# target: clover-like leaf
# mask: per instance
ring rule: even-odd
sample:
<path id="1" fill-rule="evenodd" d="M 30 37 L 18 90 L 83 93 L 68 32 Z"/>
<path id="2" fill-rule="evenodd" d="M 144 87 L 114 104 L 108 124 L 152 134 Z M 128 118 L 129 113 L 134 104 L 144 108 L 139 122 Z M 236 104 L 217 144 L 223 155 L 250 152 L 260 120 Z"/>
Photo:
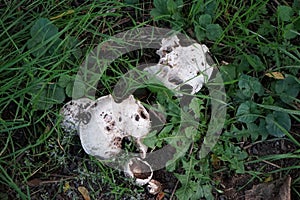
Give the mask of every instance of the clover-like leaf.
<path id="1" fill-rule="evenodd" d="M 218 24 L 210 24 L 206 26 L 206 35 L 209 40 L 215 41 L 221 37 L 223 32 L 222 27 Z"/>
<path id="2" fill-rule="evenodd" d="M 238 121 L 245 123 L 250 123 L 255 121 L 258 117 L 259 111 L 255 103 L 251 101 L 247 101 L 243 103 L 238 107 L 236 115 L 237 115 L 238 119 Z"/>
<path id="3" fill-rule="evenodd" d="M 292 39 L 296 37 L 297 37 L 298 34 L 297 33 L 295 29 L 294 28 L 294 24 L 292 23 L 288 24 L 284 27 L 283 33 L 283 37 L 286 39 Z"/>
<path id="4" fill-rule="evenodd" d="M 194 27 L 196 37 L 198 41 L 203 41 L 205 39 L 206 35 L 205 29 L 199 25 L 195 25 L 195 29 Z"/>
<path id="5" fill-rule="evenodd" d="M 278 17 L 283 21 L 290 21 L 293 14 L 293 11 L 291 7 L 287 6 L 278 6 L 277 11 Z"/>
<path id="6" fill-rule="evenodd" d="M 269 133 L 270 134 L 276 137 L 281 137 L 285 136 L 285 132 L 290 130 L 291 126 L 291 120 L 289 114 L 288 114 L 284 112 L 275 111 L 272 113 L 267 115 L 266 118 L 266 127 Z"/>
<path id="7" fill-rule="evenodd" d="M 155 8 L 152 9 L 150 13 L 152 17 L 158 17 L 164 15 L 169 15 L 168 9 L 167 6 L 167 1 L 163 0 L 154 0 L 153 3 Z"/>
<path id="8" fill-rule="evenodd" d="M 261 96 L 264 94 L 264 90 L 263 87 L 259 81 L 258 78 L 253 77 L 243 74 L 240 77 L 238 85 L 241 91 L 241 92 L 244 96 L 249 98 L 253 96 L 254 93 L 259 94 L 257 95 Z"/>
<path id="9" fill-rule="evenodd" d="M 275 92 L 279 95 L 281 100 L 286 103 L 288 104 L 293 102 L 293 99 L 296 98 L 300 90 L 300 85 L 298 81 L 296 81 L 294 77 L 290 76 L 289 76 L 282 80 L 278 80 L 275 85 Z"/>
<path id="10" fill-rule="evenodd" d="M 204 15 L 200 15 L 199 19 L 198 22 L 199 20 L 199 25 L 203 27 L 205 27 L 210 24 L 212 23 L 212 19 L 211 15 L 207 14 L 202 14 Z"/>

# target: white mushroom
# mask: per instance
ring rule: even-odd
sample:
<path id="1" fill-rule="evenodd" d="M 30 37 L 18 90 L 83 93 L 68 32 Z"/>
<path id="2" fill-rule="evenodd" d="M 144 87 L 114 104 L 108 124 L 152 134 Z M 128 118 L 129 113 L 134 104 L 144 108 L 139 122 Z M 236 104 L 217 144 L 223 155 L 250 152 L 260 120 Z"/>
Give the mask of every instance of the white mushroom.
<path id="1" fill-rule="evenodd" d="M 209 51 L 206 46 L 195 43 L 189 46 L 185 47 L 180 46 L 179 41 L 176 35 L 162 40 L 162 47 L 156 52 L 161 57 L 158 64 L 144 69 L 164 84 L 167 88 L 172 89 L 179 90 L 181 85 L 189 84 L 192 88 L 191 94 L 194 94 L 199 91 L 202 87 L 203 83 L 207 82 L 211 75 L 213 70 L 213 67 L 209 65 L 206 59 L 206 55 Z"/>
<path id="2" fill-rule="evenodd" d="M 121 152 L 122 142 L 123 138 L 130 136 L 134 138 L 141 152 L 143 159 L 146 155 L 147 147 L 140 141 L 149 133 L 151 124 L 149 115 L 147 111 L 137 99 L 136 101 L 132 95 L 131 95 L 120 103 L 115 102 L 111 95 L 107 96 L 104 96 L 98 99 L 87 109 L 85 113 L 87 120 L 80 123 L 79 128 L 81 143 L 86 153 L 99 157 L 101 159 L 111 159 Z"/>
<path id="3" fill-rule="evenodd" d="M 135 178 L 135 181 L 137 185 L 141 186 L 147 184 L 151 179 L 153 175 L 153 171 L 149 163 L 137 157 L 129 160 L 129 162 L 125 165 L 124 170 L 125 174 L 132 178 Z"/>
<path id="4" fill-rule="evenodd" d="M 60 112 L 60 113 L 63 117 L 61 124 L 61 127 L 67 132 L 74 132 L 78 131 L 80 121 L 84 121 L 86 116 L 84 114 L 85 112 L 93 102 L 93 100 L 86 98 L 80 98 L 82 99 L 72 100 L 70 101 L 64 105 Z"/>

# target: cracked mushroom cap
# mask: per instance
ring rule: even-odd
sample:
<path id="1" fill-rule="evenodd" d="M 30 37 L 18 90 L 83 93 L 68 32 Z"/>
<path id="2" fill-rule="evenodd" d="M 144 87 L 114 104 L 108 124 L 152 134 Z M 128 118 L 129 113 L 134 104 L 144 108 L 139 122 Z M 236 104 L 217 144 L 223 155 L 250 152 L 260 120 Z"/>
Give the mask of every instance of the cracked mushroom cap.
<path id="1" fill-rule="evenodd" d="M 79 126 L 80 137 L 81 143 L 85 152 L 101 159 L 111 159 L 121 152 L 122 145 L 122 141 L 124 137 L 132 136 L 137 144 L 144 158 L 148 147 L 142 144 L 142 138 L 149 133 L 151 124 L 150 121 L 149 114 L 142 104 L 131 95 L 120 103 L 115 102 L 111 95 L 98 98 L 85 112 L 88 120 L 81 122 Z"/>
<path id="2" fill-rule="evenodd" d="M 206 46 L 195 43 L 187 47 L 183 47 L 179 44 L 179 40 L 176 35 L 162 40 L 162 47 L 156 53 L 161 57 L 158 64 L 144 69 L 146 71 L 163 83 L 167 88 L 172 89 L 179 90 L 182 85 L 189 84 L 192 88 L 191 94 L 194 94 L 199 91 L 202 87 L 203 83 L 206 83 L 212 74 L 213 68 L 207 61 L 207 54 L 209 51 Z"/>

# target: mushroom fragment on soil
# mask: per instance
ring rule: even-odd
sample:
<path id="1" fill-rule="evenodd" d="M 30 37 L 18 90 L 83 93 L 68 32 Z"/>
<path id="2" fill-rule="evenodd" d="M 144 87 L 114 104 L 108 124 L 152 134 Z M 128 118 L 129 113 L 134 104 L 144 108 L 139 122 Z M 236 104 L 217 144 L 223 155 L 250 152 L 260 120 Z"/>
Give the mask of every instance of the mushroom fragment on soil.
<path id="1" fill-rule="evenodd" d="M 180 90 L 180 87 L 186 84 L 190 85 L 192 88 L 191 94 L 194 94 L 199 91 L 202 87 L 203 83 L 206 83 L 212 74 L 213 68 L 207 61 L 207 55 L 209 51 L 206 46 L 195 43 L 189 46 L 184 47 L 179 44 L 179 40 L 176 35 L 162 40 L 162 47 L 156 52 L 160 57 L 159 64 L 145 68 L 144 70 L 152 75 L 164 84 L 167 88 L 171 89 Z"/>
<path id="2" fill-rule="evenodd" d="M 153 173 L 152 167 L 146 161 L 142 160 L 146 157 L 147 147 L 142 143 L 142 139 L 150 132 L 151 124 L 149 114 L 142 104 L 131 95 L 120 103 L 116 103 L 111 95 L 101 97 L 95 101 L 85 98 L 70 101 L 62 108 L 61 113 L 63 116 L 62 127 L 65 131 L 70 132 L 78 131 L 82 146 L 86 153 L 95 156 L 101 160 L 113 159 L 117 157 L 122 150 L 122 139 L 129 136 L 135 140 L 141 153 L 141 158 L 136 157 L 132 158 L 123 166 L 125 171 L 130 177 L 135 178 L 138 185 L 144 185 L 148 183 L 149 193 L 156 194 L 161 190 L 161 186 L 159 182 L 154 180 L 150 183 Z M 195 43 L 186 47 L 181 46 L 176 35 L 162 40 L 162 47 L 156 52 L 160 57 L 159 63 L 144 69 L 150 75 L 156 78 L 160 81 L 168 88 L 176 91 L 180 90 L 181 86 L 187 85 L 191 86 L 191 94 L 197 93 L 202 87 L 203 83 L 206 83 L 212 74 L 213 68 L 207 57 L 209 51 L 206 46 Z"/>
<path id="3" fill-rule="evenodd" d="M 149 163 L 137 157 L 129 160 L 129 161 L 125 166 L 124 171 L 125 169 L 125 174 L 132 178 L 134 178 L 137 185 L 141 186 L 146 184 L 152 179 L 153 173 L 152 167 L 149 164 Z"/>
<path id="4" fill-rule="evenodd" d="M 120 103 L 115 102 L 111 95 L 99 97 L 86 111 L 86 115 L 88 115 L 90 120 L 80 123 L 79 128 L 81 143 L 86 153 L 97 157 L 101 159 L 111 159 L 116 157 L 122 150 L 122 141 L 124 137 L 132 136 L 137 144 L 142 154 L 141 157 L 145 159 L 147 148 L 142 142 L 141 140 L 149 133 L 151 124 L 149 115 L 147 111 L 137 99 L 136 101 L 132 95 L 131 95 Z"/>

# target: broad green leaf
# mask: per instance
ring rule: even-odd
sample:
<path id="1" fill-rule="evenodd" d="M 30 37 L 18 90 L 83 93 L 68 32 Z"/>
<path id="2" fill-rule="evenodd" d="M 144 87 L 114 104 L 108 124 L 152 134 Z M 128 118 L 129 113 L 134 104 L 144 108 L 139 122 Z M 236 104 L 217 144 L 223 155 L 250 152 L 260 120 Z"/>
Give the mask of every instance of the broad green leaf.
<path id="1" fill-rule="evenodd" d="M 252 141 L 256 141 L 260 135 L 262 138 L 262 140 L 266 140 L 267 136 L 269 135 L 267 130 L 266 128 L 265 119 L 260 119 L 259 121 L 259 125 L 257 125 L 254 123 L 247 123 L 247 129 L 250 133 L 251 139 Z"/>
<path id="2" fill-rule="evenodd" d="M 258 118 L 258 114 L 259 112 L 257 108 L 256 104 L 251 101 L 247 101 L 241 104 L 240 105 L 237 110 L 236 116 L 238 117 L 238 121 L 245 123 L 249 123 L 253 122 Z"/>
<path id="3" fill-rule="evenodd" d="M 169 15 L 170 13 L 168 11 L 167 5 L 167 1 L 165 0 L 154 0 L 153 3 L 155 8 L 152 9 L 150 13 L 154 18 L 157 17 L 164 15 Z"/>
<path id="4" fill-rule="evenodd" d="M 194 28 L 197 40 L 201 42 L 202 41 L 204 40 L 206 36 L 205 29 L 199 25 L 195 25 L 195 28 Z"/>
<path id="5" fill-rule="evenodd" d="M 52 37 L 58 33 L 58 30 L 56 26 L 52 24 L 52 23 L 49 19 L 45 18 L 38 18 L 40 19 L 36 20 L 30 31 L 30 33 L 32 37 L 37 43 L 42 42 Z"/>
<path id="6" fill-rule="evenodd" d="M 51 45 L 49 49 L 48 48 L 48 53 L 51 55 L 55 55 L 56 53 L 56 55 L 61 53 L 62 52 L 61 48 L 62 40 L 59 38 L 54 38 L 54 42 L 52 42 L 48 45 Z"/>
<path id="7" fill-rule="evenodd" d="M 167 0 L 167 8 L 170 14 L 171 12 L 172 14 L 176 12 L 177 6 L 174 0 Z"/>
<path id="8" fill-rule="evenodd" d="M 287 24 L 284 28 L 283 33 L 283 37 L 286 39 L 292 39 L 296 37 L 297 37 L 298 33 L 297 35 L 296 30 L 294 30 L 294 24 L 290 23 L 291 24 Z"/>
<path id="9" fill-rule="evenodd" d="M 293 11 L 291 7 L 287 6 L 278 6 L 277 11 L 278 17 L 283 21 L 290 21 L 293 14 Z"/>
<path id="10" fill-rule="evenodd" d="M 266 118 L 266 127 L 269 133 L 270 134 L 276 137 L 281 137 L 285 136 L 285 131 L 289 131 L 291 127 L 291 121 L 290 117 L 287 113 L 283 112 L 275 111 L 272 113 L 267 115 Z"/>
<path id="11" fill-rule="evenodd" d="M 222 27 L 218 24 L 210 24 L 206 26 L 206 35 L 209 40 L 215 41 L 221 37 L 223 32 Z"/>
<path id="12" fill-rule="evenodd" d="M 206 26 L 212 23 L 212 19 L 211 15 L 207 14 L 202 14 L 204 15 L 200 15 L 199 20 L 199 24 L 200 26 L 205 28 Z"/>
<path id="13" fill-rule="evenodd" d="M 58 81 L 58 84 L 59 86 L 64 88 L 68 86 L 67 85 L 71 82 L 72 82 L 72 77 L 68 75 L 61 75 Z"/>
<path id="14" fill-rule="evenodd" d="M 77 94 L 79 95 L 74 95 L 74 97 L 72 96 L 73 92 L 73 82 L 69 82 L 67 86 L 65 88 L 66 95 L 69 97 L 72 97 L 77 99 L 83 96 L 85 95 L 82 93 Z"/>
<path id="15" fill-rule="evenodd" d="M 237 66 L 236 66 L 232 64 L 227 64 L 229 65 L 225 65 L 220 68 L 220 71 L 224 82 L 234 82 L 237 77 Z"/>
<path id="16" fill-rule="evenodd" d="M 251 55 L 244 54 L 245 57 L 250 65 L 251 66 L 255 69 L 253 70 L 260 71 L 261 71 L 265 69 L 265 65 L 263 64 L 261 60 L 258 56 L 254 54 L 249 54 Z"/>
<path id="17" fill-rule="evenodd" d="M 255 93 L 261 96 L 264 94 L 264 90 L 263 87 L 259 81 L 258 78 L 253 77 L 243 74 L 240 77 L 238 85 L 241 92 L 245 97 L 251 98 L 254 94 Z"/>
<path id="18" fill-rule="evenodd" d="M 156 144 L 158 140 L 156 135 L 157 133 L 157 131 L 153 131 L 149 133 L 143 140 L 143 144 L 144 144 L 150 148 L 152 148 L 152 149 L 156 147 Z"/>
<path id="19" fill-rule="evenodd" d="M 214 16 L 215 14 L 215 12 L 218 7 L 218 3 L 217 2 L 219 1 L 213 0 L 211 1 L 205 1 L 205 7 L 204 12 L 207 14 L 211 14 L 209 15 Z"/>
<path id="20" fill-rule="evenodd" d="M 39 85 L 34 88 L 31 93 L 32 98 L 31 99 L 31 104 L 32 102 L 34 108 L 38 110 L 46 110 L 51 108 L 54 104 L 58 104 L 63 102 L 65 100 L 65 96 L 64 89 L 58 86 L 58 84 L 49 84 L 45 85 Z"/>
<path id="21" fill-rule="evenodd" d="M 85 83 L 84 83 L 80 81 L 75 81 L 74 84 L 73 84 L 69 87 L 72 87 L 72 98 L 77 99 L 82 97 L 86 94 L 87 90 L 86 92 L 86 87 Z"/>
<path id="22" fill-rule="evenodd" d="M 281 100 L 286 103 L 288 104 L 293 102 L 293 99 L 297 97 L 300 90 L 300 86 L 299 82 L 296 81 L 294 77 L 290 76 L 289 76 L 285 78 L 285 79 L 277 81 L 275 87 L 275 92 L 279 95 Z"/>

